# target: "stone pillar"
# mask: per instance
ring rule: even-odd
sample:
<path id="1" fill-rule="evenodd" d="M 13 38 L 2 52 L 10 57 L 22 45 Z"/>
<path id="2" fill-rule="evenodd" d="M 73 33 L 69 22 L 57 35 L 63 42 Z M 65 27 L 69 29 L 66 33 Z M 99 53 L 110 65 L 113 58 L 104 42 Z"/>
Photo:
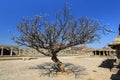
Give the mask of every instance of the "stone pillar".
<path id="1" fill-rule="evenodd" d="M 12 56 L 13 48 L 10 48 L 10 56 Z"/>
<path id="2" fill-rule="evenodd" d="M 107 51 L 108 57 L 109 55 L 109 51 Z"/>
<path id="3" fill-rule="evenodd" d="M 94 51 L 94 55 L 97 55 L 96 52 L 97 51 Z"/>
<path id="4" fill-rule="evenodd" d="M 18 48 L 18 56 L 20 56 L 20 48 Z"/>
<path id="5" fill-rule="evenodd" d="M 116 50 L 117 56 L 117 63 L 120 64 L 120 49 L 118 49 Z"/>
<path id="6" fill-rule="evenodd" d="M 98 55 L 98 51 L 96 51 L 96 55 Z"/>
<path id="7" fill-rule="evenodd" d="M 103 51 L 103 56 L 105 56 L 105 51 Z"/>
<path id="8" fill-rule="evenodd" d="M 104 53 L 105 53 L 105 56 L 107 56 L 106 50 Z"/>
<path id="9" fill-rule="evenodd" d="M 109 50 L 109 55 L 112 56 L 111 50 L 110 52 Z"/>
<path id="10" fill-rule="evenodd" d="M 109 51 L 110 55 L 111 58 L 114 59 L 114 56 L 112 51 Z"/>
<path id="11" fill-rule="evenodd" d="M 96 55 L 94 50 L 93 53 L 94 57 Z"/>
<path id="12" fill-rule="evenodd" d="M 112 58 L 114 59 L 114 51 L 111 51 Z"/>
<path id="13" fill-rule="evenodd" d="M 110 56 L 109 51 L 107 51 L 108 55 L 109 56 Z"/>
<path id="14" fill-rule="evenodd" d="M 1 56 L 3 56 L 3 47 L 1 47 Z"/>
<path id="15" fill-rule="evenodd" d="M 99 56 L 101 56 L 101 51 L 99 51 Z"/>

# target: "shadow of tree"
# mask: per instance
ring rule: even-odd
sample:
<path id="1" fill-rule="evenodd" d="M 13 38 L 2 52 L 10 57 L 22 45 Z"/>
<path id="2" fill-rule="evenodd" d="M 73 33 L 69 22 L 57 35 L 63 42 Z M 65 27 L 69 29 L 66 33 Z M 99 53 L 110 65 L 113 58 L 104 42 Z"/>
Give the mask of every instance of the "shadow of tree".
<path id="1" fill-rule="evenodd" d="M 115 59 L 107 59 L 105 60 L 98 66 L 104 68 L 109 68 L 110 70 L 111 72 L 111 70 L 114 66 Z"/>
<path id="2" fill-rule="evenodd" d="M 57 76 L 57 69 L 58 69 L 56 65 L 53 63 L 43 63 L 45 64 L 38 65 L 35 67 L 31 67 L 28 69 L 39 69 L 40 71 L 40 76 L 46 76 L 53 77 Z M 79 76 L 81 75 L 86 75 L 85 69 L 86 70 L 85 68 L 79 65 L 75 65 L 71 63 L 64 63 L 65 69 L 69 76 L 70 74 L 75 76 L 75 78 L 81 77 Z"/>

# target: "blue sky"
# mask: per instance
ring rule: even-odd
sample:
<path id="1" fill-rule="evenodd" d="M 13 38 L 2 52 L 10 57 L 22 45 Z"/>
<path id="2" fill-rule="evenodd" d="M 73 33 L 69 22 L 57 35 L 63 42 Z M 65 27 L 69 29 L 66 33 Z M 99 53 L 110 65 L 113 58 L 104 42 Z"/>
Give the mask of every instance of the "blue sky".
<path id="1" fill-rule="evenodd" d="M 100 21 L 101 25 L 108 24 L 109 24 L 108 28 L 116 32 L 114 33 L 110 33 L 106 35 L 102 35 L 100 41 L 95 42 L 90 44 L 85 44 L 88 45 L 90 47 L 97 48 L 101 48 L 105 46 L 109 43 L 113 41 L 116 36 L 117 38 L 118 32 L 118 24 L 120 24 L 120 0 L 1 0 L 0 3 L 0 30 L 1 28 L 0 35 L 0 44 L 9 45 L 18 45 L 14 43 L 15 42 L 11 40 L 11 36 L 13 34 L 17 34 L 16 25 L 21 21 L 23 17 L 29 17 L 31 18 L 36 15 L 43 14 L 49 14 L 51 20 L 53 20 L 53 16 L 54 17 L 56 12 L 58 11 L 63 7 L 64 3 L 67 3 L 72 6 L 70 7 L 72 8 L 71 13 L 77 17 L 87 16 L 88 17 L 92 18 L 96 18 Z M 11 33 L 12 31 L 12 34 Z"/>

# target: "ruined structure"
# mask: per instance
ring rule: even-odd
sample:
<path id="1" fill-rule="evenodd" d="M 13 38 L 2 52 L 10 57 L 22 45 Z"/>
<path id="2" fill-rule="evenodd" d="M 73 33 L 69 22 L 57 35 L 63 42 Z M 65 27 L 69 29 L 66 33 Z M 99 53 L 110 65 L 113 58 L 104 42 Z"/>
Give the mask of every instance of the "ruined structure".
<path id="1" fill-rule="evenodd" d="M 101 49 L 97 49 L 93 50 L 93 54 L 95 55 L 104 56 L 111 56 L 115 54 L 117 52 L 113 49 L 109 48 L 103 48 Z"/>
<path id="2" fill-rule="evenodd" d="M 120 67 L 120 24 L 118 29 L 119 33 L 117 37 L 118 38 L 115 38 L 113 42 L 107 45 L 109 46 L 113 49 L 117 50 L 116 51 L 116 55 L 117 59 L 116 58 L 116 62 Z"/>
<path id="3" fill-rule="evenodd" d="M 0 56 L 9 55 L 7 56 L 20 55 L 20 50 L 18 46 L 5 45 L 0 45 Z"/>

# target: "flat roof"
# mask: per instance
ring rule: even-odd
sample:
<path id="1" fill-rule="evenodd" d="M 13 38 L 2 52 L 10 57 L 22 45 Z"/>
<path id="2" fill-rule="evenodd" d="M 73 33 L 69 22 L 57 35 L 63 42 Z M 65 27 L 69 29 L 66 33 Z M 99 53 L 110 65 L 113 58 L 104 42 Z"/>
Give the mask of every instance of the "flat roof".
<path id="1" fill-rule="evenodd" d="M 0 44 L 0 47 L 7 48 L 19 48 L 19 46 L 8 45 L 4 45 Z"/>

